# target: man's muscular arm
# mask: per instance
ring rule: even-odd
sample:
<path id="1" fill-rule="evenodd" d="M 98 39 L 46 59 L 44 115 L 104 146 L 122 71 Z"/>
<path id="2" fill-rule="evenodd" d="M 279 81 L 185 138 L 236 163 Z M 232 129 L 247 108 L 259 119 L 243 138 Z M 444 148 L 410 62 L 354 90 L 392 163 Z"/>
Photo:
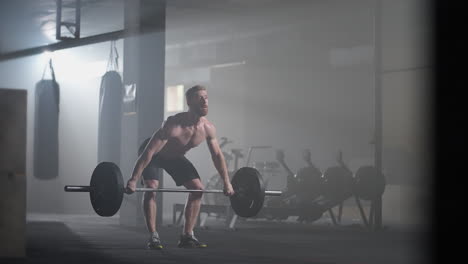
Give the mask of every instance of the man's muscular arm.
<path id="1" fill-rule="evenodd" d="M 151 161 L 152 157 L 160 151 L 165 145 L 172 134 L 174 129 L 174 125 L 170 118 L 169 118 L 160 129 L 157 130 L 153 135 L 142 153 L 137 160 L 134 167 L 131 177 L 127 183 L 127 187 L 126 189 L 127 193 L 133 193 L 135 190 L 137 182 L 141 176 L 142 172 Z"/>
<path id="2" fill-rule="evenodd" d="M 218 142 L 216 138 L 216 131 L 215 127 L 211 124 L 206 124 L 207 141 L 208 147 L 210 151 L 212 158 L 214 164 L 224 183 L 224 191 L 225 195 L 233 195 L 234 191 L 230 182 L 229 176 L 224 157 Z"/>

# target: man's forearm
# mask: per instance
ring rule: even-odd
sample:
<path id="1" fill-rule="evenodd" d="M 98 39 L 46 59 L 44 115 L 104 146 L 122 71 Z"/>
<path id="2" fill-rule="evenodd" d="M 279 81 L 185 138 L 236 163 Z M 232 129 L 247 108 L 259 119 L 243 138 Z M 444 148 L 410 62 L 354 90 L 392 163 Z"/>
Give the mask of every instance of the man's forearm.
<path id="1" fill-rule="evenodd" d="M 136 181 L 139 180 L 144 169 L 148 164 L 149 162 L 147 158 L 143 158 L 143 156 L 137 160 L 137 161 L 134 167 L 131 178 Z"/>
<path id="2" fill-rule="evenodd" d="M 222 154 L 218 154 L 220 155 L 214 155 L 212 158 L 215 166 L 217 170 L 224 182 L 225 183 L 229 183 L 230 181 L 224 157 Z"/>

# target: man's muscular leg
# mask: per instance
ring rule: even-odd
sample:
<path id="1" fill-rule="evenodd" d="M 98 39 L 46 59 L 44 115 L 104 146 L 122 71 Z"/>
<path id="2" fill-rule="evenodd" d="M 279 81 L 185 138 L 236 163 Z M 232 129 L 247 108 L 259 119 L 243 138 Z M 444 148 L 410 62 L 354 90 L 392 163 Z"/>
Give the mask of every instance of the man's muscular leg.
<path id="1" fill-rule="evenodd" d="M 193 234 L 193 229 L 195 226 L 200 210 L 201 203 L 202 193 L 190 193 L 187 200 L 184 213 L 185 219 L 184 230 L 184 234 Z M 200 180 L 201 179 L 194 179 L 183 184 L 188 189 L 202 190 L 204 188 Z"/>
<path id="2" fill-rule="evenodd" d="M 150 233 L 152 233 L 156 232 L 156 193 L 154 192 L 146 192 L 144 193 L 143 202 L 143 211 L 144 211 L 147 228 Z M 158 180 L 145 180 L 145 186 L 148 188 L 158 188 L 159 182 Z"/>
<path id="3" fill-rule="evenodd" d="M 199 241 L 195 237 L 193 233 L 193 229 L 196 223 L 200 210 L 201 203 L 202 193 L 190 193 L 188 197 L 184 212 L 185 218 L 184 230 L 180 240 L 179 239 L 178 247 L 187 248 L 204 248 L 208 246 L 206 244 Z M 200 179 L 193 179 L 183 184 L 188 189 L 193 189 L 202 190 L 203 186 L 201 183 Z"/>

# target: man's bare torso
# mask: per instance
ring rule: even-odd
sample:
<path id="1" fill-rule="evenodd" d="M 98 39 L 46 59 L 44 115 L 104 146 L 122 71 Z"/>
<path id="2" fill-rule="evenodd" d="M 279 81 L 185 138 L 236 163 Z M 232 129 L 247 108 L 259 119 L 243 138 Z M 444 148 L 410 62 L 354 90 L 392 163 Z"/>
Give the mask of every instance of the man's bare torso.
<path id="1" fill-rule="evenodd" d="M 172 123 L 170 131 L 168 137 L 168 141 L 161 151 L 159 153 L 162 157 L 169 158 L 179 157 L 184 155 L 191 149 L 197 146 L 207 139 L 207 129 L 212 125 L 205 117 L 201 117 L 198 123 L 194 124 L 188 120 L 188 115 L 185 111 L 169 118 L 168 121 Z"/>

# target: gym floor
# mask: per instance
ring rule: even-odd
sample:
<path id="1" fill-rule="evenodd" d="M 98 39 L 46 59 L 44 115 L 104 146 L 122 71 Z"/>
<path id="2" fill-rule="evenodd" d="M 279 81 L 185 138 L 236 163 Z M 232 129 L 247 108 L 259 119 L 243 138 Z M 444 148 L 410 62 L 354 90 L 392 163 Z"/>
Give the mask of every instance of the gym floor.
<path id="1" fill-rule="evenodd" d="M 218 221 L 206 222 L 209 228 L 195 230 L 197 237 L 208 244 L 207 249 L 181 249 L 176 247 L 181 228 L 165 225 L 158 230 L 165 247 L 163 251 L 151 251 L 144 248 L 148 236 L 143 226 L 136 228 L 131 227 L 125 228 L 120 225 L 118 216 L 108 218 L 80 215 L 28 215 L 27 226 L 27 258 L 20 260 L 9 260 L 1 263 L 81 263 L 236 263 L 323 263 L 378 264 L 428 263 L 423 241 L 427 241 L 423 232 L 387 227 L 380 231 L 370 231 L 355 225 L 335 227 L 325 223 L 312 223 L 304 224 L 288 222 L 256 221 L 240 221 L 236 226 L 237 231 L 227 231 Z"/>

